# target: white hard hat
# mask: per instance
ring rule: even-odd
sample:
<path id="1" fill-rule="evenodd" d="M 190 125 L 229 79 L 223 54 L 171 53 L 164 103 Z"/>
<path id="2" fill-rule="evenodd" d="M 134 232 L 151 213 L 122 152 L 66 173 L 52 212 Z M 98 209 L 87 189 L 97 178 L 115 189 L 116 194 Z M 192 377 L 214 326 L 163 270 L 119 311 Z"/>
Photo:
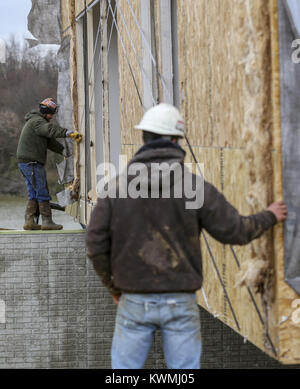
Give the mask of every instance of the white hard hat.
<path id="1" fill-rule="evenodd" d="M 184 121 L 178 109 L 172 105 L 164 103 L 160 103 L 160 104 L 153 107 L 148 110 L 144 115 L 140 123 L 134 127 L 137 129 L 150 132 L 161 135 L 184 137 Z"/>

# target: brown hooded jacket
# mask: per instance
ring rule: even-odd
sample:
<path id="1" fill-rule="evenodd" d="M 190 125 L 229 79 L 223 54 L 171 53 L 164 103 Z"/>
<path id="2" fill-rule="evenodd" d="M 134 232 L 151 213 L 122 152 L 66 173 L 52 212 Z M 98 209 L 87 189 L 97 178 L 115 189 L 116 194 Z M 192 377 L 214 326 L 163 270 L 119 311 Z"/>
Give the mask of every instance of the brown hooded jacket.
<path id="1" fill-rule="evenodd" d="M 86 238 L 87 253 L 103 283 L 109 288 L 113 295 L 121 292 L 144 293 L 183 292 L 193 292 L 201 288 L 203 278 L 201 254 L 199 237 L 203 228 L 213 237 L 223 244 L 243 245 L 260 236 L 277 222 L 273 212 L 265 211 L 249 216 L 241 216 L 238 212 L 212 184 L 202 180 L 204 199 L 203 206 L 198 209 L 187 209 L 187 198 L 184 193 L 179 199 L 174 196 L 174 187 L 176 182 L 175 176 L 170 180 L 171 198 L 109 198 L 99 199 L 92 212 Z M 149 173 L 145 180 L 149 182 L 149 191 L 153 190 L 151 164 L 165 162 L 170 165 L 174 163 L 183 167 L 185 153 L 179 146 L 165 140 L 157 140 L 142 147 L 129 163 L 126 172 L 135 163 L 144 163 Z M 139 175 L 130 173 L 125 179 L 128 186 Z M 163 183 L 161 179 L 157 189 L 161 193 Z"/>

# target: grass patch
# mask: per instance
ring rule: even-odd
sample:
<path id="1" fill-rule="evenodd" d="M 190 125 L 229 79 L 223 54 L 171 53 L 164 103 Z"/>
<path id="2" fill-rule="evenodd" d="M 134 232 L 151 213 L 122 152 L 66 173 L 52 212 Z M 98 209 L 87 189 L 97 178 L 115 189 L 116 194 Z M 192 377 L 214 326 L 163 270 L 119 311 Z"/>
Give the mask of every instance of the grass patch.
<path id="1" fill-rule="evenodd" d="M 0 195 L 0 205 L 2 201 L 3 202 L 9 202 L 13 203 L 18 202 L 25 202 L 27 201 L 27 197 L 22 197 L 15 195 Z"/>

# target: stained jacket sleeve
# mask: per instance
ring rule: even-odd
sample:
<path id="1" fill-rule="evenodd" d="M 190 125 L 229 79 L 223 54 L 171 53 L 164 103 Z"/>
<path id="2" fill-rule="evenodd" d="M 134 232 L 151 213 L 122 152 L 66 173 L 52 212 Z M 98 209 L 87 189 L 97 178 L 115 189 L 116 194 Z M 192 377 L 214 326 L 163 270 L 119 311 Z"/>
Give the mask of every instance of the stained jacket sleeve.
<path id="1" fill-rule="evenodd" d="M 54 139 L 55 138 L 51 138 L 47 140 L 47 148 L 52 151 L 59 154 L 63 154 L 62 153 L 64 149 L 64 146 L 59 142 Z"/>
<path id="2" fill-rule="evenodd" d="M 35 131 L 37 135 L 42 136 L 48 138 L 62 138 L 66 137 L 66 135 L 67 129 L 61 127 L 57 124 L 48 122 L 47 123 L 43 120 L 42 120 L 35 126 L 34 131 Z"/>
<path id="3" fill-rule="evenodd" d="M 103 283 L 113 295 L 120 294 L 120 291 L 114 288 L 112 276 L 110 259 L 111 247 L 111 236 L 110 232 L 111 212 L 111 206 L 108 198 L 103 199 L 98 199 L 97 203 L 92 211 L 90 221 L 87 230 L 86 239 L 87 255 L 92 262 L 96 272 L 101 279 Z"/>
<path id="4" fill-rule="evenodd" d="M 204 191 L 204 206 L 198 210 L 199 222 L 200 228 L 204 228 L 211 236 L 220 242 L 226 244 L 232 244 L 243 245 L 261 236 L 264 232 L 277 223 L 276 216 L 270 211 L 266 210 L 250 216 L 241 216 L 238 212 L 213 185 L 205 182 Z"/>

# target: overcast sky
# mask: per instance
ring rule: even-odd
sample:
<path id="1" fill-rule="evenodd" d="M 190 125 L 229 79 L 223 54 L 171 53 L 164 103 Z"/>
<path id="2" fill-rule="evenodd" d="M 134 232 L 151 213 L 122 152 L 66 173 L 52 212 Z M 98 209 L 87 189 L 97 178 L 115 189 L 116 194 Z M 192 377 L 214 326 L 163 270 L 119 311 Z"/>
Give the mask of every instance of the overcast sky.
<path id="1" fill-rule="evenodd" d="M 26 38 L 30 38 L 32 37 L 31 33 L 27 30 L 27 16 L 30 10 L 31 6 L 31 0 L 0 0 L 0 38 L 5 40 L 9 39 L 10 35 L 13 34 L 20 38 L 24 37 Z"/>

